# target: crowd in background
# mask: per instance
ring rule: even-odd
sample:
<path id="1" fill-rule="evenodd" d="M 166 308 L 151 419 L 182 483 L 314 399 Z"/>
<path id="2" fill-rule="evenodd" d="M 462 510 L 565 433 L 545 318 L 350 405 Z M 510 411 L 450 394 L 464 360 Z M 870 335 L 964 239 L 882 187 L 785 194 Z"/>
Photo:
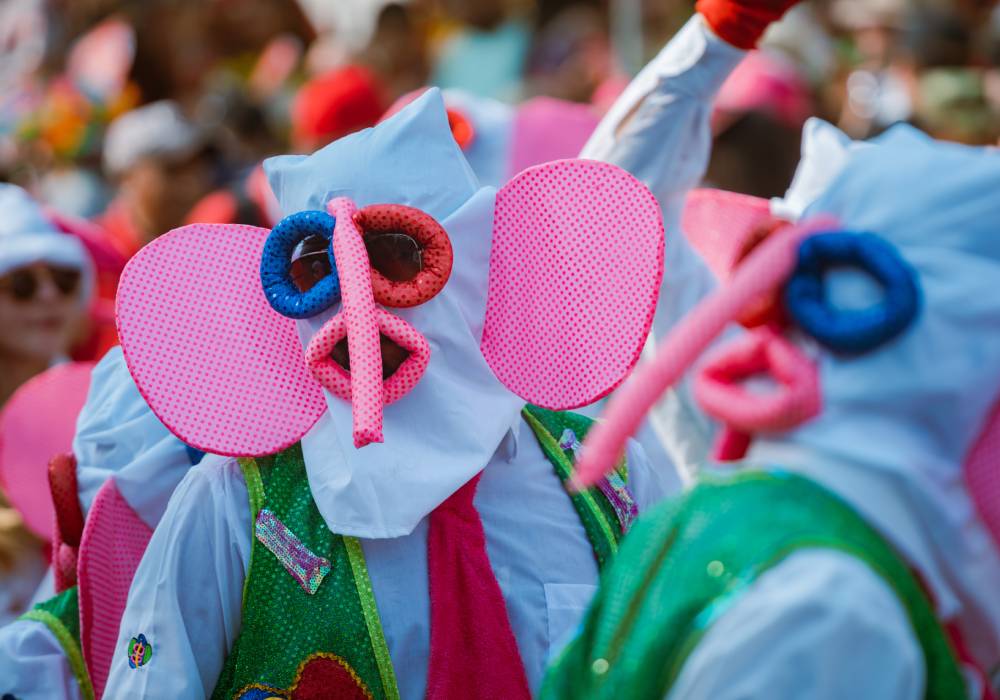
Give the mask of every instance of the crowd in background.
<path id="1" fill-rule="evenodd" d="M 85 247 L 92 265 L 37 264 L 19 268 L 11 243 L 31 217 L 13 200 L 0 198 L 0 407 L 26 380 L 64 358 L 96 359 L 115 341 L 113 303 L 117 278 L 129 257 L 156 236 L 189 222 L 231 222 L 270 226 L 280 217 L 259 164 L 271 154 L 309 152 L 345 134 L 375 124 L 396 99 L 428 84 L 513 103 L 541 94 L 590 105 L 598 114 L 693 12 L 693 2 L 682 0 L 418 0 L 404 3 L 359 0 L 0 0 L 0 180 L 21 186 L 44 208 L 47 231 L 73 234 Z M 907 121 L 940 138 L 975 144 L 996 144 L 1000 138 L 1000 14 L 988 0 L 812 0 L 794 10 L 732 76 L 718 99 L 713 120 L 715 144 L 707 178 L 713 186 L 765 197 L 783 194 L 798 161 L 802 123 L 814 114 L 834 123 L 854 138 L 872 137 L 896 122 Z M 0 538 L 24 536 L 0 517 Z M 92 303 L 83 289 L 96 290 Z"/>

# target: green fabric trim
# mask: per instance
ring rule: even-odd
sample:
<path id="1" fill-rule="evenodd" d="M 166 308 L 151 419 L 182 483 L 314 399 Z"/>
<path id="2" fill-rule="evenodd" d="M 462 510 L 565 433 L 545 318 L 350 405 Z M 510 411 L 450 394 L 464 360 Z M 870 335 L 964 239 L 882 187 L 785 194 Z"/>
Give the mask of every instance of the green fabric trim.
<path id="1" fill-rule="evenodd" d="M 541 695 L 543 699 L 565 698 L 658 700 L 668 694 L 690 654 L 711 626 L 765 572 L 796 551 L 809 548 L 836 549 L 859 559 L 891 587 L 903 605 L 926 658 L 926 699 L 947 700 L 965 697 L 967 690 L 950 642 L 920 584 L 899 555 L 847 504 L 811 480 L 787 473 L 748 470 L 724 477 L 703 476 L 689 492 L 665 502 L 640 519 L 606 573 L 579 635 L 550 667 Z"/>
<path id="2" fill-rule="evenodd" d="M 75 586 L 46 601 L 39 604 L 24 614 L 20 619 L 37 621 L 43 623 L 57 639 L 65 654 L 80 688 L 81 696 L 86 700 L 94 700 L 95 696 L 89 673 L 81 653 L 79 641 L 80 635 L 79 624 L 78 590 Z"/>
<path id="3" fill-rule="evenodd" d="M 573 453 L 562 449 L 558 441 L 564 428 L 571 428 L 581 442 L 593 422 L 586 417 L 566 412 L 555 412 L 529 405 L 522 410 L 522 416 L 531 428 L 544 454 L 553 465 L 558 476 L 565 486 L 569 483 L 575 470 Z M 618 551 L 619 542 L 623 536 L 614 509 L 597 487 L 569 494 L 572 502 L 577 511 L 595 553 L 599 565 L 602 569 Z M 622 471 L 627 474 L 623 466 Z"/>
<path id="4" fill-rule="evenodd" d="M 256 461 L 252 458 L 240 458 L 238 462 L 242 471 L 247 489 L 250 514 L 250 540 L 252 544 L 255 540 L 255 524 L 258 515 L 263 506 L 264 500 L 263 484 L 261 480 L 259 468 Z M 246 604 L 248 583 L 250 579 L 249 574 L 244 580 L 241 603 L 241 607 Z M 254 554 L 257 548 L 252 545 L 248 567 L 248 573 L 253 567 Z"/>
<path id="5" fill-rule="evenodd" d="M 371 640 L 381 679 L 383 691 L 389 700 L 399 700 L 399 692 L 395 675 L 384 634 L 362 548 L 360 542 L 355 537 L 344 537 L 344 540 L 356 587 L 359 594 L 367 628 Z"/>

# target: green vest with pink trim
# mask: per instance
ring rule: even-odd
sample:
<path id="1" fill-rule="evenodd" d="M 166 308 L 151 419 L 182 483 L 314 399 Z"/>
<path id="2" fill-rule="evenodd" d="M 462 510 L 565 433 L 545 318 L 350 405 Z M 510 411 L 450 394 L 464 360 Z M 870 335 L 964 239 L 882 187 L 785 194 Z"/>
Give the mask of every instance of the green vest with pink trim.
<path id="1" fill-rule="evenodd" d="M 244 588 L 241 630 L 214 690 L 213 699 L 257 700 L 312 697 L 321 690 L 328 697 L 391 700 L 400 696 L 360 542 L 355 538 L 330 533 L 311 495 L 300 445 L 296 445 L 280 453 L 266 458 L 240 460 L 248 490 L 253 527 L 251 559 Z M 637 511 L 626 485 L 627 472 L 624 460 L 612 477 L 594 489 L 570 495 L 601 567 L 611 559 Z M 527 406 L 521 413 L 564 485 L 572 474 L 576 451 L 593 421 L 584 416 Z"/>

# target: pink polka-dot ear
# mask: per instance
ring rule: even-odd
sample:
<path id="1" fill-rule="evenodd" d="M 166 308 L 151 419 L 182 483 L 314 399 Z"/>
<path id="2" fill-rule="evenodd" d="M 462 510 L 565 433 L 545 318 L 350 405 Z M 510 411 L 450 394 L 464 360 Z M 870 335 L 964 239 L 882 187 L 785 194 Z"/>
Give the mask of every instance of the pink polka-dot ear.
<path id="1" fill-rule="evenodd" d="M 272 454 L 296 442 L 326 410 L 322 391 L 307 367 L 294 321 L 275 312 L 266 301 L 259 274 L 262 249 L 269 230 L 248 226 L 195 224 L 172 231 L 143 248 L 128 264 L 121 279 L 117 300 L 118 327 L 125 358 L 138 388 L 156 415 L 183 441 L 203 451 L 236 456 Z"/>
<path id="2" fill-rule="evenodd" d="M 572 408 L 590 403 L 616 388 L 636 362 L 651 325 L 663 270 L 664 234 L 659 205 L 647 188 L 626 172 L 609 164 L 580 160 L 563 160 L 541 165 L 522 172 L 497 193 L 488 298 L 481 349 L 496 376 L 515 393 L 530 402 L 552 409 Z"/>

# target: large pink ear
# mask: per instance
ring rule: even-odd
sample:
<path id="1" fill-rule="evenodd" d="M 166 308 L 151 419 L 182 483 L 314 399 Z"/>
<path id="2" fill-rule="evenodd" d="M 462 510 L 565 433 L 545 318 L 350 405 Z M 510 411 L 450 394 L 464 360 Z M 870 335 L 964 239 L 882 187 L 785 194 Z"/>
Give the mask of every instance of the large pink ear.
<path id="1" fill-rule="evenodd" d="M 664 235 L 659 205 L 649 190 L 632 176 L 614 165 L 584 160 L 563 160 L 537 166 L 522 172 L 497 193 L 487 306 L 481 348 L 493 372 L 508 388 L 526 400 L 549 409 L 568 409 L 591 403 L 613 390 L 636 363 L 651 325 L 663 271 Z"/>
<path id="2" fill-rule="evenodd" d="M 326 410 L 322 390 L 308 369 L 294 321 L 275 312 L 265 299 L 259 272 L 263 246 L 269 231 L 252 226 L 196 224 L 177 229 L 148 244 L 129 262 L 121 279 L 117 300 L 117 325 L 126 361 L 140 391 L 158 418 L 184 442 L 206 452 L 236 456 L 254 456 L 275 453 L 296 442 Z"/>
<path id="3" fill-rule="evenodd" d="M 92 363 L 71 363 L 54 367 L 33 378 L 18 389 L 0 412 L 0 485 L 9 501 L 21 514 L 27 527 L 36 535 L 48 541 L 52 540 L 55 512 L 47 475 L 49 461 L 58 454 L 70 452 L 78 416 L 85 402 L 91 378 Z"/>
<path id="4" fill-rule="evenodd" d="M 83 655 L 98 699 L 102 697 L 115 650 L 120 623 L 126 604 L 132 580 L 153 532 L 139 517 L 120 494 L 112 477 L 100 489 L 91 507 L 81 539 L 78 562 L 78 572 L 80 619 L 80 636 Z"/>
<path id="5" fill-rule="evenodd" d="M 719 280 L 726 280 L 757 234 L 765 232 L 765 228 L 772 219 L 768 200 L 747 195 L 714 189 L 697 189 L 689 194 L 682 216 L 682 230 L 689 243 L 700 255 Z"/>

